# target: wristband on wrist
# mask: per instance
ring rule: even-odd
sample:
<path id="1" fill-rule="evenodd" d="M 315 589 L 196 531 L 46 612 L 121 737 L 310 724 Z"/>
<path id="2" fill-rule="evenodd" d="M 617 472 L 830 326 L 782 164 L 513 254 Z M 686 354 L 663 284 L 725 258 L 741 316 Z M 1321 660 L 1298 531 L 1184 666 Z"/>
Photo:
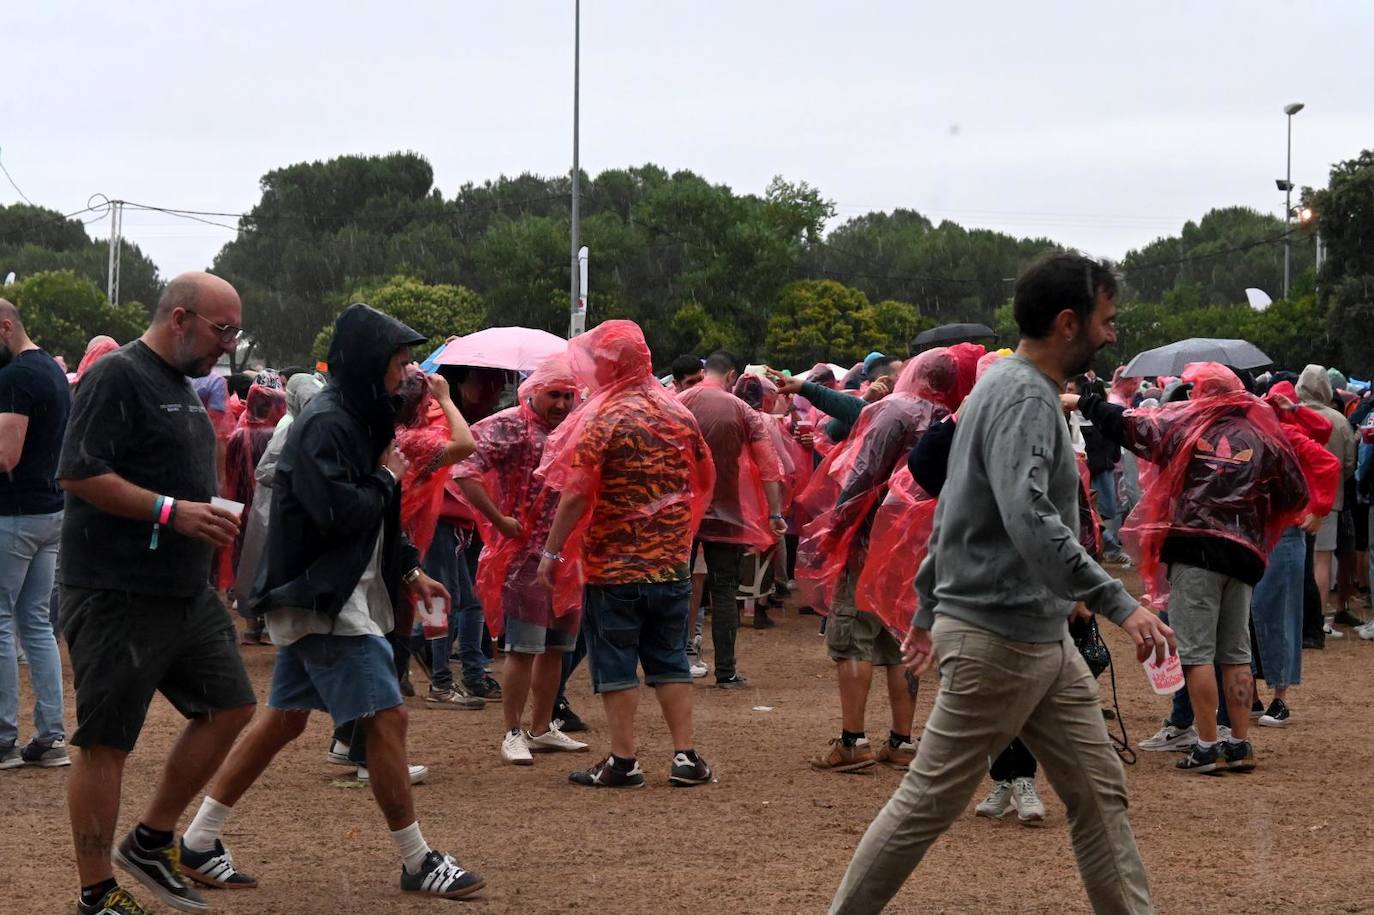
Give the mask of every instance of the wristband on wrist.
<path id="1" fill-rule="evenodd" d="M 769 516 L 770 520 L 785 520 L 784 516 L 779 513 L 774 513 Z"/>
<path id="2" fill-rule="evenodd" d="M 541 549 L 541 557 L 547 560 L 560 563 L 563 561 L 562 553 L 552 552 L 546 549 Z"/>
<path id="3" fill-rule="evenodd" d="M 403 574 L 402 579 L 403 583 L 407 585 L 413 584 L 420 577 L 422 570 L 419 566 L 413 568 Z"/>
<path id="4" fill-rule="evenodd" d="M 153 526 L 150 540 L 149 549 L 154 550 L 158 549 L 160 527 L 165 521 L 165 516 L 170 514 L 169 497 L 158 495 L 155 500 L 153 510 Z"/>
<path id="5" fill-rule="evenodd" d="M 175 498 L 167 497 L 161 501 L 159 510 L 158 525 L 167 525 L 170 521 L 175 504 Z"/>

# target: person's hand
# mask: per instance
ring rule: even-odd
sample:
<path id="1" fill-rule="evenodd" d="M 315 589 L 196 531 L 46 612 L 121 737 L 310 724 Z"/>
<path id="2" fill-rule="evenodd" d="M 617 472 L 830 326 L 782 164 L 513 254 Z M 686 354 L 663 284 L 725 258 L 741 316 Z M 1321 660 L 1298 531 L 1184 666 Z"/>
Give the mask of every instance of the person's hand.
<path id="1" fill-rule="evenodd" d="M 887 377 L 882 377 L 873 381 L 864 393 L 862 399 L 869 403 L 873 403 L 888 395 L 891 391 L 891 383 Z"/>
<path id="2" fill-rule="evenodd" d="M 441 403 L 452 401 L 449 383 L 442 375 L 436 373 L 426 375 L 426 382 L 430 392 L 435 399 Z"/>
<path id="3" fill-rule="evenodd" d="M 1076 394 L 1069 394 L 1065 393 L 1060 395 L 1061 407 L 1066 414 L 1071 413 L 1078 409 L 1080 401 L 1080 395 Z"/>
<path id="4" fill-rule="evenodd" d="M 423 601 L 425 606 L 430 606 L 434 598 L 441 598 L 446 606 L 451 606 L 451 598 L 450 594 L 443 584 L 421 571 L 418 577 L 404 588 L 412 604 L 418 601 Z"/>
<path id="5" fill-rule="evenodd" d="M 1320 529 L 1324 519 L 1309 512 L 1299 526 L 1301 530 L 1308 534 L 1316 534 Z"/>
<path id="6" fill-rule="evenodd" d="M 780 395 L 790 395 L 800 393 L 803 382 L 801 379 L 793 376 L 786 376 L 770 368 L 765 368 L 765 377 L 775 385 Z"/>
<path id="7" fill-rule="evenodd" d="M 796 440 L 805 448 L 809 450 L 814 449 L 815 441 L 814 433 L 809 431 L 794 432 Z"/>
<path id="8" fill-rule="evenodd" d="M 934 657 L 933 646 L 929 630 L 922 629 L 913 625 L 904 639 L 901 646 L 903 666 L 918 677 L 922 676 L 930 667 Z"/>
<path id="9" fill-rule="evenodd" d="M 212 544 L 217 547 L 226 547 L 232 543 L 239 530 L 239 518 L 229 511 L 206 502 L 194 502 L 177 500 L 175 504 L 175 515 L 170 525 L 177 533 Z"/>
<path id="10" fill-rule="evenodd" d="M 513 517 L 504 515 L 492 523 L 503 536 L 512 539 L 518 538 L 521 534 L 522 528 L 519 520 Z"/>
<path id="11" fill-rule="evenodd" d="M 1070 621 L 1079 621 L 1090 622 L 1093 616 L 1092 612 L 1087 608 L 1086 604 L 1080 601 L 1073 608 L 1070 615 Z"/>
<path id="12" fill-rule="evenodd" d="M 398 481 L 404 477 L 408 464 L 403 456 L 393 443 L 386 448 L 379 461 L 379 468 L 384 467 L 390 471 Z"/>
<path id="13" fill-rule="evenodd" d="M 1129 634 L 1136 646 L 1137 660 L 1143 662 L 1153 652 L 1157 664 L 1163 664 L 1167 656 L 1178 654 L 1174 631 L 1163 623 L 1161 619 L 1145 607 L 1138 606 L 1122 624 L 1121 628 Z"/>
<path id="14" fill-rule="evenodd" d="M 772 516 L 769 520 L 769 525 L 771 530 L 778 538 L 782 538 L 786 534 L 787 524 L 784 518 L 776 516 Z"/>
<path id="15" fill-rule="evenodd" d="M 550 591 L 554 590 L 555 586 L 555 572 L 558 564 L 557 560 L 551 559 L 546 556 L 541 556 L 541 560 L 537 570 L 536 576 L 538 583 L 546 589 Z"/>

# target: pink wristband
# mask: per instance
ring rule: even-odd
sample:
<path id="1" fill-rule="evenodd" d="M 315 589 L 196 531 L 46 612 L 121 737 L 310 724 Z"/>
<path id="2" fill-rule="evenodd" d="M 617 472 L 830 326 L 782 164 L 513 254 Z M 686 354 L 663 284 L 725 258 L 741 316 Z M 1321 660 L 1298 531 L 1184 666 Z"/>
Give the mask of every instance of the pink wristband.
<path id="1" fill-rule="evenodd" d="M 167 525 L 171 516 L 175 500 L 169 497 L 163 502 L 158 521 L 159 525 Z"/>

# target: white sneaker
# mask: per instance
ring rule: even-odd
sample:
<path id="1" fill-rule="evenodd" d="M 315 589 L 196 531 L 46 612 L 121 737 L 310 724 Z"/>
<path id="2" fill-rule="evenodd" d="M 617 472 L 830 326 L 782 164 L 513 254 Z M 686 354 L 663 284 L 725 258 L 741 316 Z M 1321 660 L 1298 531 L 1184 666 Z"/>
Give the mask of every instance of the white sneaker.
<path id="1" fill-rule="evenodd" d="M 534 761 L 522 730 L 516 729 L 507 732 L 503 738 L 500 754 L 503 761 L 509 764 L 526 766 L 533 765 Z"/>
<path id="2" fill-rule="evenodd" d="M 1019 821 L 1022 825 L 1033 826 L 1043 825 L 1045 810 L 1043 803 L 1038 795 L 1033 778 L 1018 778 L 1012 781 L 1011 802 L 1012 806 L 1017 812 Z"/>
<path id="3" fill-rule="evenodd" d="M 978 804 L 975 810 L 976 816 L 1000 820 L 1012 805 L 1012 782 L 1004 781 L 996 783 L 985 799 Z"/>
<path id="4" fill-rule="evenodd" d="M 1363 640 L 1374 640 L 1374 620 L 1372 620 L 1355 629 L 1356 634 Z"/>
<path id="5" fill-rule="evenodd" d="M 705 677 L 710 669 L 699 660 L 693 659 L 690 664 L 690 671 L 693 679 L 697 679 Z"/>
<path id="6" fill-rule="evenodd" d="M 1334 627 L 1331 622 L 1327 621 L 1324 625 L 1324 632 L 1327 639 L 1342 639 L 1346 636 L 1344 633 Z"/>
<path id="7" fill-rule="evenodd" d="M 427 767 L 422 765 L 409 765 L 409 780 L 411 785 L 416 785 L 422 783 L 427 777 L 429 771 Z M 370 778 L 368 770 L 366 766 L 358 766 L 356 774 L 357 779 L 365 784 L 370 782 Z"/>
<path id="8" fill-rule="evenodd" d="M 580 752 L 588 750 L 588 744 L 574 739 L 563 733 L 558 727 L 551 723 L 548 731 L 544 734 L 536 736 L 529 732 L 525 733 L 525 742 L 529 751 L 547 751 Z"/>
<path id="9" fill-rule="evenodd" d="M 1166 720 L 1160 730 L 1153 735 L 1138 742 L 1137 747 L 1142 750 L 1149 751 L 1170 751 L 1186 749 L 1196 743 L 1198 733 L 1193 725 L 1183 730 L 1172 725 Z"/>
<path id="10" fill-rule="evenodd" d="M 352 766 L 356 764 L 349 760 L 350 746 L 337 739 L 332 739 L 330 748 L 327 752 L 327 761 L 332 764 L 344 766 Z"/>

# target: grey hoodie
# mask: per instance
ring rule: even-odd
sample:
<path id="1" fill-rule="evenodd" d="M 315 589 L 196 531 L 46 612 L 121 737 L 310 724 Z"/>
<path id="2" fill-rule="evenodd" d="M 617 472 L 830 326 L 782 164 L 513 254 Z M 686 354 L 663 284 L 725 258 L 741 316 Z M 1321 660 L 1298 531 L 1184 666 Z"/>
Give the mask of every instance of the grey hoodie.
<path id="1" fill-rule="evenodd" d="M 1352 478 L 1357 464 L 1358 442 L 1355 432 L 1346 417 L 1332 406 L 1333 391 L 1327 370 L 1320 365 L 1310 364 L 1302 371 L 1295 389 L 1302 404 L 1319 412 L 1332 424 L 1332 434 L 1326 444 L 1327 451 L 1341 461 L 1344 481 Z M 1338 485 L 1332 511 L 1341 511 L 1344 507 L 1344 487 Z"/>
<path id="2" fill-rule="evenodd" d="M 939 498 L 928 554 L 916 578 L 920 606 L 913 625 L 929 629 L 937 612 L 967 622 L 1009 640 L 1038 643 L 1060 641 L 1067 637 L 1067 618 L 1075 602 L 1081 601 L 1119 625 L 1138 607 L 1123 585 L 1091 559 L 1078 540 L 1079 472 L 1055 383 L 1024 358 L 1014 355 L 995 362 L 962 405 L 950 454 L 948 478 Z"/>

